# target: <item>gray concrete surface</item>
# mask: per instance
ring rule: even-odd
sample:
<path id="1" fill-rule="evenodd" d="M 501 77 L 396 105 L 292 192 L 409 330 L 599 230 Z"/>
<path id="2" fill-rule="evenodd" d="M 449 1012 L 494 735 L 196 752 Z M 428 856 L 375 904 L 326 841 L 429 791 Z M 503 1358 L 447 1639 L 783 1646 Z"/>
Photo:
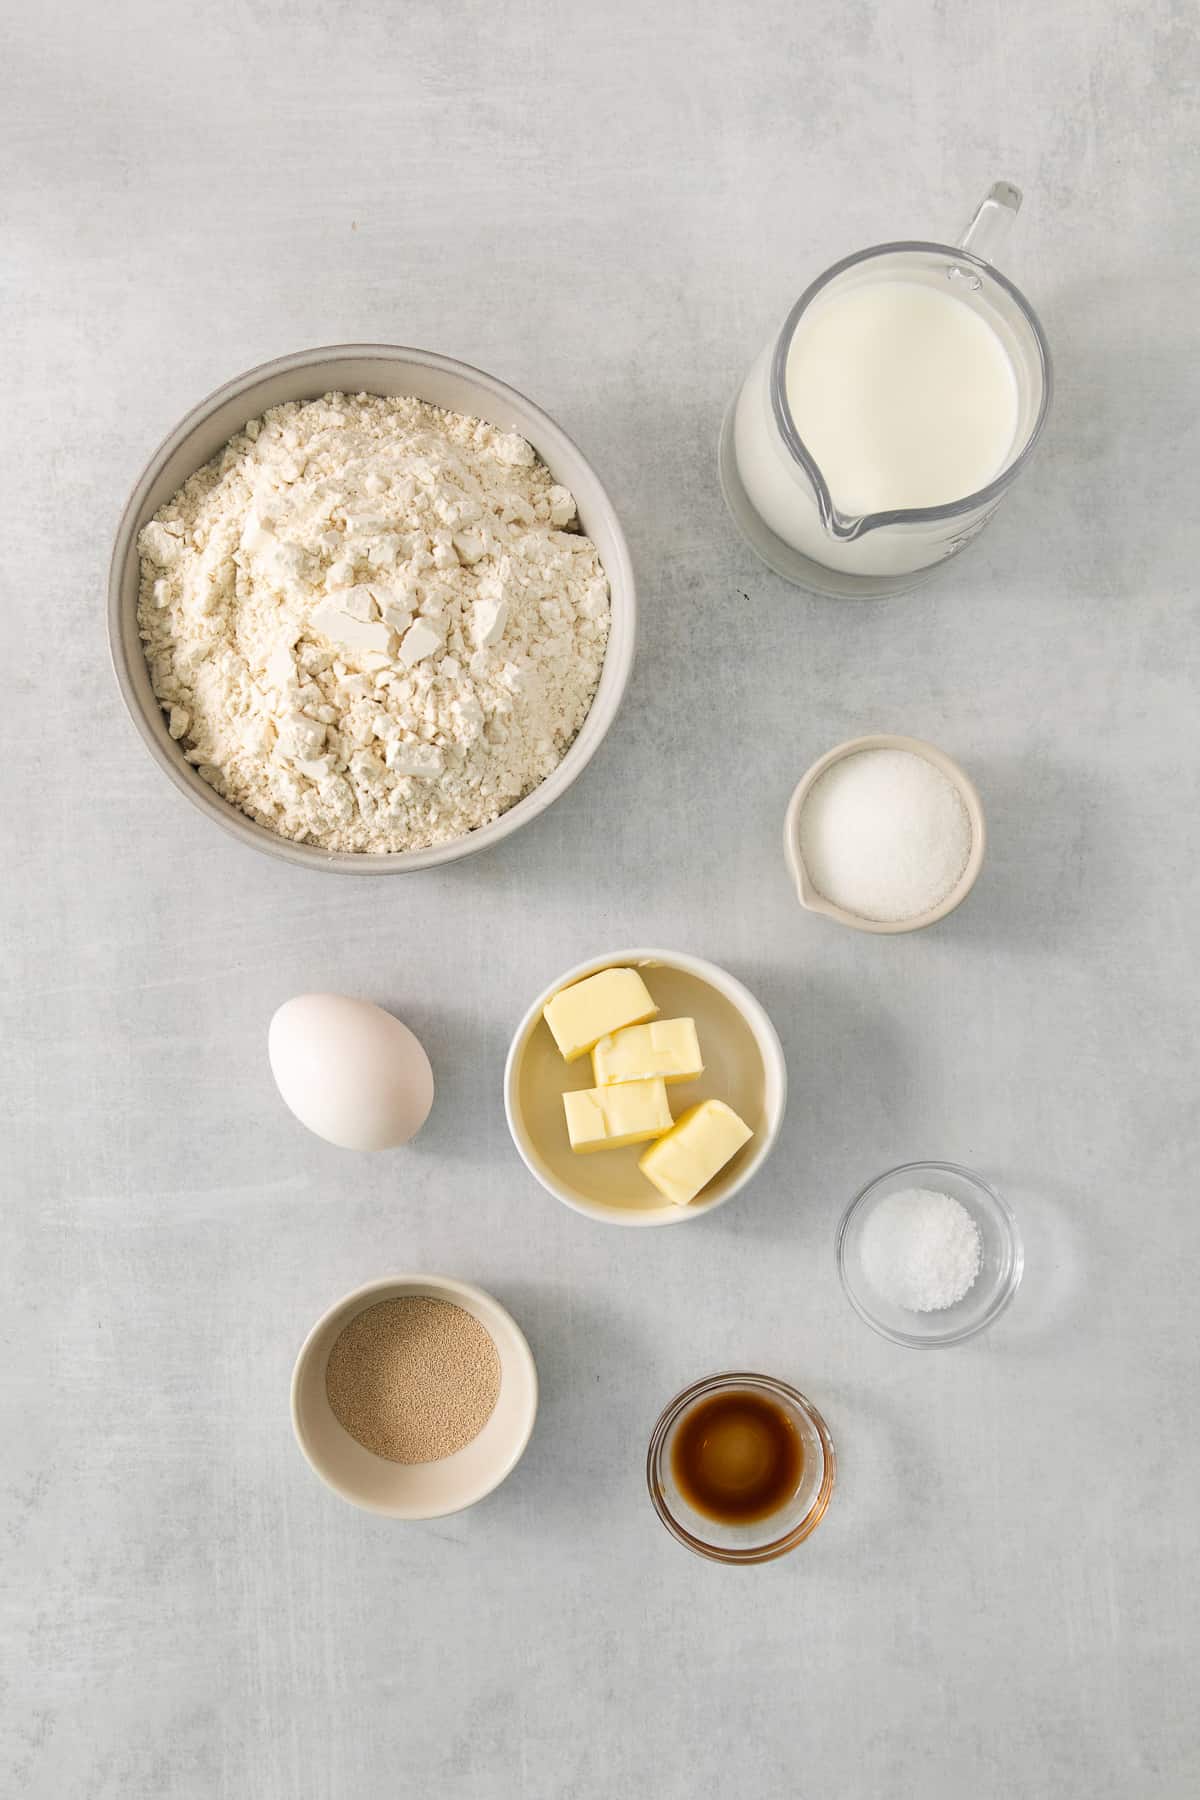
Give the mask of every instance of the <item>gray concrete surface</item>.
<path id="1" fill-rule="evenodd" d="M 1197 1105 L 1196 21 L 1183 4 L 733 4 L 729 6 L 139 3 L 7 8 L 0 29 L 5 371 L 3 611 L 4 919 L 1 1790 L 56 1800 L 337 1800 L 399 1793 L 467 1800 L 792 1800 L 792 1796 L 1180 1800 L 1198 1790 Z M 119 708 L 102 635 L 106 554 L 125 491 L 155 442 L 196 399 L 239 368 L 305 344 L 372 337 L 431 346 L 495 370 L 549 408 L 595 459 L 623 513 L 641 576 L 645 629 L 626 711 L 582 783 L 541 822 L 490 856 L 408 884 L 354 884 L 277 868 L 206 827 L 154 769 Z M 731 387 L 799 286 L 839 254 L 890 235 L 952 234 L 998 175 L 1028 194 L 1006 265 L 1039 306 L 1058 359 L 1057 412 L 1035 471 L 944 584 L 885 607 L 810 602 L 758 567 L 722 516 L 712 452 Z M 636 1235 L 591 1226 L 542 1195 L 509 1147 L 499 1092 L 504 1045 L 530 995 L 570 962 L 625 941 L 674 943 L 723 961 L 762 996 L 786 1041 L 794 1098 L 779 1151 L 750 1192 L 697 1228 Z M 286 1407 L 291 1358 L 314 1316 L 350 1285 L 400 1266 L 454 1271 L 491 1287 L 526 1325 L 544 1382 L 540 1423 L 520 1471 L 476 1512 L 423 1528 L 360 1516 L 318 1485 L 293 1446 Z M 975 773 L 991 814 L 991 860 L 967 908 L 911 941 L 858 938 L 799 912 L 783 872 L 779 825 L 793 780 L 825 746 L 874 727 L 933 737 Z M 841 1451 L 841 1485 L 817 1537 L 779 1566 L 732 1572 L 693 1560 L 661 1531 L 643 1495 L 643 1445 L 661 1403 L 689 1379 L 725 1364 L 793 1378 L 825 1409 Z M 845 1198 L 892 1161 L 934 1154 L 977 1164 L 1009 1194 L 1027 1235 L 1028 1276 L 1015 1308 L 985 1340 L 944 1353 L 903 1353 L 871 1335 L 840 1296 L 831 1243 Z M 361 1159 L 311 1140 L 282 1109 L 267 1072 L 265 1024 L 283 997 L 320 987 L 388 1002 L 424 1036 L 440 1081 L 435 1115 L 411 1152 Z"/>

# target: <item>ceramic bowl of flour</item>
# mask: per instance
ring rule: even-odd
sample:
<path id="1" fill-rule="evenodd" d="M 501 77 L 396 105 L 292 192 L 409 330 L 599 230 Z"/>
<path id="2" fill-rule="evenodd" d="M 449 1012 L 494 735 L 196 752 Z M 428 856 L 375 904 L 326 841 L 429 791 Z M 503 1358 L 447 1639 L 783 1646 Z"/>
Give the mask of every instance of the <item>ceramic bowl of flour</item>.
<path id="1" fill-rule="evenodd" d="M 299 352 L 247 371 L 202 401 L 157 449 L 134 488 L 119 526 L 110 569 L 108 619 L 112 661 L 125 704 L 151 755 L 173 784 L 207 817 L 248 846 L 300 866 L 363 874 L 405 873 L 437 866 L 493 846 L 536 818 L 572 784 L 593 757 L 617 714 L 632 666 L 636 626 L 635 584 L 626 542 L 611 501 L 594 470 L 571 439 L 533 402 L 487 373 L 428 351 L 382 345 L 342 345 Z M 187 760 L 154 693 L 139 633 L 139 533 L 194 473 L 210 461 L 247 422 L 284 403 L 316 400 L 331 392 L 416 398 L 448 411 L 479 418 L 527 440 L 555 478 L 575 499 L 580 527 L 596 547 L 610 590 L 610 629 L 599 684 L 580 730 L 551 774 L 496 819 L 449 841 L 424 848 L 386 852 L 334 851 L 280 835 L 223 799 Z"/>

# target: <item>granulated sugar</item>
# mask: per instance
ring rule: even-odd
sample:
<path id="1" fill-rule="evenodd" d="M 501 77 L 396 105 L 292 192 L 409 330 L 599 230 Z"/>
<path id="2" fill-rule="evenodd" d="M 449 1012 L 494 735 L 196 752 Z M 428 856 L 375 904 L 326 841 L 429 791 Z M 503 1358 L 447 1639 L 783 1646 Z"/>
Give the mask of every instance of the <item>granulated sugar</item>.
<path id="1" fill-rule="evenodd" d="M 452 1303 L 428 1296 L 403 1296 L 372 1305 L 356 1315 L 334 1341 L 327 1364 L 326 1392 L 335 1417 L 360 1444 L 381 1457 L 404 1464 L 424 1463 L 447 1457 L 474 1440 L 487 1422 L 496 1404 L 500 1383 L 500 1360 L 492 1337 L 472 1314 Z"/>
<path id="2" fill-rule="evenodd" d="M 804 802 L 799 823 L 799 851 L 811 882 L 823 897 L 860 918 L 891 923 L 913 918 L 939 905 L 953 891 L 969 859 L 972 837 L 970 820 L 960 794 L 946 775 L 923 756 L 897 749 L 874 749 L 857 752 L 833 763 L 817 780 Z"/>
<path id="3" fill-rule="evenodd" d="M 911 1312 L 940 1311 L 960 1301 L 974 1284 L 982 1261 L 979 1229 L 967 1209 L 950 1195 L 927 1189 L 910 1189 L 892 1193 L 880 1201 L 864 1223 L 860 1251 L 863 1270 L 869 1282 L 884 1299 Z"/>

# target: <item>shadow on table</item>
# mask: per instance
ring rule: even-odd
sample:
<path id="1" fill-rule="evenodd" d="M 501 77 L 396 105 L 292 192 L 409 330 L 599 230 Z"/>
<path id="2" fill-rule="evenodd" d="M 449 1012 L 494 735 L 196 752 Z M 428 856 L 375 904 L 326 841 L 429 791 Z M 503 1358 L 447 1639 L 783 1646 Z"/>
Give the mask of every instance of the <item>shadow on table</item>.
<path id="1" fill-rule="evenodd" d="M 820 1402 L 834 1441 L 838 1461 L 837 1484 L 830 1506 L 829 1522 L 835 1520 L 839 1505 L 854 1508 L 857 1581 L 877 1573 L 885 1581 L 897 1558 L 910 1556 L 913 1543 L 925 1535 L 925 1517 L 931 1504 L 936 1503 L 942 1482 L 939 1464 L 936 1427 L 922 1428 L 921 1413 L 905 1403 L 895 1389 L 886 1392 L 835 1380 L 822 1388 Z"/>
<path id="2" fill-rule="evenodd" d="M 896 1117 L 908 1086 L 916 1077 L 912 1045 L 899 1020 L 883 1008 L 871 990 L 809 965 L 767 967 L 740 963 L 733 970 L 762 999 L 781 1037 L 789 1073 L 789 1105 L 774 1151 L 754 1183 L 697 1227 L 743 1235 L 764 1235 L 778 1240 L 783 1233 L 797 1249 L 831 1248 L 838 1218 L 853 1192 L 824 1188 L 812 1171 L 846 1163 L 854 1145 L 864 1148 L 862 1180 L 871 1173 L 869 1146 L 894 1140 Z"/>
<path id="3" fill-rule="evenodd" d="M 1021 758 L 972 760 L 969 769 L 980 790 L 987 824 L 987 851 L 977 884 L 960 909 L 930 929 L 938 946 L 1006 947 L 1036 956 L 1056 953 L 1074 944 L 1083 933 L 1109 940 L 1126 915 L 1119 878 L 1122 846 L 1114 841 L 1113 824 L 1118 810 L 1110 777 L 1093 764 L 1068 762 L 1033 751 Z"/>
<path id="4" fill-rule="evenodd" d="M 627 1372 L 646 1367 L 650 1350 L 640 1324 L 642 1301 L 602 1291 L 583 1292 L 572 1282 L 520 1280 L 495 1283 L 496 1297 L 513 1312 L 528 1337 L 539 1377 L 539 1412 L 533 1435 L 521 1464 L 493 1499 L 509 1507 L 527 1505 L 532 1495 L 542 1496 L 539 1529 L 552 1529 L 555 1516 L 574 1535 L 609 1506 L 642 1499 L 642 1465 L 655 1415 L 631 1416 Z"/>
<path id="5" fill-rule="evenodd" d="M 416 1034 L 431 1060 L 435 1085 L 434 1103 L 427 1121 L 403 1152 L 423 1161 L 434 1159 L 479 1162 L 486 1152 L 478 1129 L 464 1130 L 464 1121 L 490 1120 L 507 1150 L 509 1144 L 504 1115 L 503 1076 L 512 1023 L 488 1016 L 482 1007 L 469 1009 L 445 1003 L 417 1005 L 386 992 L 377 998 L 377 1004 L 401 1019 Z"/>
<path id="6" fill-rule="evenodd" d="M 1024 1246 L 1025 1266 L 1022 1282 L 1008 1308 L 992 1329 L 1003 1336 L 1006 1351 L 1027 1347 L 1041 1355 L 1060 1338 L 1066 1339 L 1076 1331 L 1082 1307 L 1092 1295 L 1083 1222 L 1087 1215 L 1087 1196 L 1063 1183 L 1017 1167 L 1000 1165 L 987 1173 L 1014 1211 Z"/>

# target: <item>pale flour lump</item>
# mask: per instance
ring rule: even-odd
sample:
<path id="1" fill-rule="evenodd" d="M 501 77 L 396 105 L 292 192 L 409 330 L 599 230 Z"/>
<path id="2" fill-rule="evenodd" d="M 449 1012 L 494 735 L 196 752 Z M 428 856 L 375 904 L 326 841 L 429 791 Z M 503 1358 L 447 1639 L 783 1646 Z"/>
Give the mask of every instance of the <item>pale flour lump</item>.
<path id="1" fill-rule="evenodd" d="M 521 437 L 413 399 L 331 394 L 316 402 L 285 404 L 252 421 L 164 507 L 142 531 L 139 621 L 154 690 L 188 759 L 218 793 L 279 834 L 331 850 L 378 853 L 425 847 L 453 840 L 495 819 L 553 772 L 584 721 L 600 678 L 609 628 L 609 589 L 596 548 L 576 527 L 575 502 Z"/>

